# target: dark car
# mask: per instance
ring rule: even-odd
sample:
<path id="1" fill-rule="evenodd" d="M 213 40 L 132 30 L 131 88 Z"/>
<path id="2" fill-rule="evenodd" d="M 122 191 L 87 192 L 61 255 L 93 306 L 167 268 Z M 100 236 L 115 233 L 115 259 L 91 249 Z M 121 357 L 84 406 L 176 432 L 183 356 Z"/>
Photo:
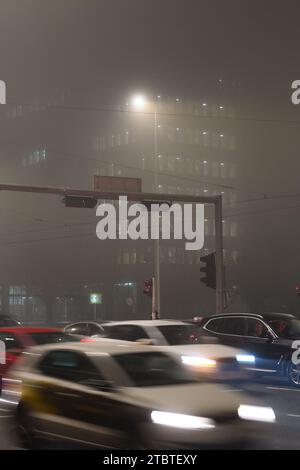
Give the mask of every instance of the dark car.
<path id="1" fill-rule="evenodd" d="M 105 332 L 103 326 L 99 323 L 95 321 L 82 321 L 74 323 L 67 325 L 64 329 L 64 331 L 69 334 L 74 334 L 84 336 L 93 336 L 97 335 L 101 336 L 105 336 Z"/>
<path id="2" fill-rule="evenodd" d="M 258 374 L 272 374 L 275 376 L 287 377 L 291 384 L 300 388 L 300 365 L 295 364 L 292 359 L 296 348 L 293 341 L 300 340 L 300 321 L 294 315 L 279 313 L 265 313 L 257 314 L 237 313 L 227 314 L 217 314 L 203 319 L 200 325 L 201 329 L 207 334 L 214 336 L 223 344 L 242 349 L 255 357 L 256 364 L 255 369 Z"/>

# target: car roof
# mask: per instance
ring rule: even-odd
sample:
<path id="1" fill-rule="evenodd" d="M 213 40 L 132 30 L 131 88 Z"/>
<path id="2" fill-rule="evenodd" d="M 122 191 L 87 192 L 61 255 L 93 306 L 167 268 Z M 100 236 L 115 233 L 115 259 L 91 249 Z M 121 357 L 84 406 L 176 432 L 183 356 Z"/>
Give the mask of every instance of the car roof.
<path id="1" fill-rule="evenodd" d="M 63 332 L 59 329 L 52 328 L 34 327 L 21 327 L 23 326 L 15 327 L 11 327 L 7 326 L 9 327 L 0 327 L 0 333 L 3 332 L 12 333 L 23 334 L 44 333 L 49 333 L 54 332 L 52 333 L 59 332 Z"/>
<path id="2" fill-rule="evenodd" d="M 68 323 L 65 327 L 65 328 L 75 326 L 81 324 L 94 324 L 101 327 L 102 325 L 101 323 L 94 320 L 81 320 L 76 322 L 70 323 Z"/>
<path id="3" fill-rule="evenodd" d="M 226 313 L 213 314 L 213 315 L 205 317 L 203 320 L 207 320 L 212 318 L 227 317 L 238 316 L 251 317 L 263 319 L 271 319 L 279 318 L 277 319 L 283 318 L 281 319 L 295 318 L 295 316 L 291 314 L 283 313 L 274 313 L 270 312 L 258 313 L 233 312 L 233 313 L 226 312 Z"/>
<path id="4" fill-rule="evenodd" d="M 152 326 L 156 327 L 163 326 L 177 325 L 188 324 L 180 320 L 130 320 L 128 321 L 122 321 L 110 322 L 107 326 L 131 325 L 138 326 Z"/>
<path id="5" fill-rule="evenodd" d="M 87 355 L 100 356 L 104 354 L 123 354 L 135 352 L 150 352 L 157 348 L 152 346 L 148 346 L 133 342 L 105 339 L 105 338 L 100 341 L 88 342 L 72 342 L 57 344 L 52 344 L 32 347 L 31 350 L 42 353 L 47 351 L 56 350 L 69 350 L 86 353 Z"/>

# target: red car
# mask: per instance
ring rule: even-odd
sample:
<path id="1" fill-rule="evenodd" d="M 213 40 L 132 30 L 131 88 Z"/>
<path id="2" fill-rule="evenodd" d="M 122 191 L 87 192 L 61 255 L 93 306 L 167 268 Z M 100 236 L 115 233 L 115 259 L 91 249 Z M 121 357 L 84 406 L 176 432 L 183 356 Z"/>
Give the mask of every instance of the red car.
<path id="1" fill-rule="evenodd" d="M 68 334 L 58 329 L 50 328 L 20 327 L 2 327 L 0 330 L 0 341 L 3 341 L 5 345 L 6 355 L 6 364 L 0 364 L 0 392 L 2 388 L 2 377 L 24 350 L 31 346 L 53 343 L 57 343 L 69 341 L 79 341 L 81 338 L 77 336 Z"/>

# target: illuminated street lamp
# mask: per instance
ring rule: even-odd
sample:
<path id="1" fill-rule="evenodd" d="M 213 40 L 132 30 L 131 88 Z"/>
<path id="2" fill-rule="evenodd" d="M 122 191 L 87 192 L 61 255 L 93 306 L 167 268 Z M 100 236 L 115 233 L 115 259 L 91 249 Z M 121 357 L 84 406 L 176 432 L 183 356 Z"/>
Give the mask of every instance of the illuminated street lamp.
<path id="1" fill-rule="evenodd" d="M 155 284 L 154 287 L 155 297 L 154 302 L 152 306 L 152 318 L 155 319 L 159 318 L 160 314 L 160 251 L 160 247 L 159 238 L 155 239 L 154 250 L 154 280 Z M 158 134 L 157 130 L 159 126 L 157 120 L 157 110 L 155 105 L 154 112 L 154 180 L 155 190 L 158 186 L 158 157 L 159 159 L 158 150 Z M 134 94 L 130 100 L 131 104 L 133 110 L 137 111 L 150 110 L 151 112 L 153 103 L 147 99 L 145 95 L 141 94 Z"/>
<path id="2" fill-rule="evenodd" d="M 147 100 L 145 96 L 141 94 L 136 94 L 132 96 L 131 101 L 131 105 L 134 110 L 139 110 L 139 111 L 143 110 L 146 106 L 147 104 Z"/>

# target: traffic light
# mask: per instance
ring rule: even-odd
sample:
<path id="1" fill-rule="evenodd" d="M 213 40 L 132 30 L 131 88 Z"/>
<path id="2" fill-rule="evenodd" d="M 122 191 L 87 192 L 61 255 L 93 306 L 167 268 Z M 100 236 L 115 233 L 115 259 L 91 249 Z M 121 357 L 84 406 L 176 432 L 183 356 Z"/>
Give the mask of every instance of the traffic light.
<path id="1" fill-rule="evenodd" d="M 78 196 L 66 195 L 63 199 L 63 201 L 65 205 L 65 207 L 82 208 L 91 208 L 91 209 L 95 208 L 98 202 L 99 201 L 95 198 L 91 197 Z"/>
<path id="2" fill-rule="evenodd" d="M 144 286 L 143 290 L 144 294 L 151 296 L 152 296 L 152 290 L 153 286 L 152 279 L 148 279 L 150 280 L 145 280 L 144 282 Z"/>
<path id="3" fill-rule="evenodd" d="M 212 253 L 201 257 L 200 261 L 206 265 L 206 266 L 200 269 L 200 271 L 204 273 L 205 277 L 201 278 L 201 282 L 205 283 L 208 287 L 215 289 L 216 289 L 216 267 L 215 256 L 215 252 Z"/>

